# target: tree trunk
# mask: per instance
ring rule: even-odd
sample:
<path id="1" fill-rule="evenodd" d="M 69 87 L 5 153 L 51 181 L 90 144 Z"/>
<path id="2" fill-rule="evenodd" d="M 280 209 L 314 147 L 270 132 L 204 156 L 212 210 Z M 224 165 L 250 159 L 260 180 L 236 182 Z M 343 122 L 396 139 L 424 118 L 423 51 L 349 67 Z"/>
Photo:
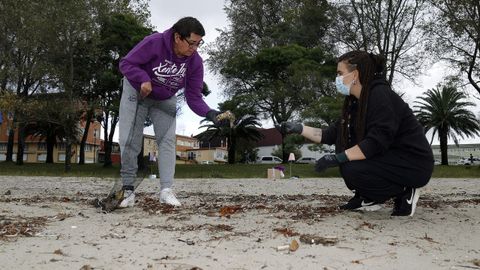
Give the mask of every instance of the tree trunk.
<path id="1" fill-rule="evenodd" d="M 229 139 L 228 150 L 228 163 L 231 164 L 235 164 L 236 160 L 236 156 L 237 140 L 232 136 L 231 135 Z"/>
<path id="2" fill-rule="evenodd" d="M 79 156 L 79 160 L 78 164 L 80 165 L 84 165 L 85 163 L 85 150 L 86 138 L 85 134 L 89 134 L 88 133 L 87 129 L 85 129 L 86 131 L 82 137 L 80 144 Z M 84 138 L 85 136 L 85 140 Z"/>
<path id="3" fill-rule="evenodd" d="M 448 139 L 447 132 L 445 128 L 441 127 L 439 130 L 440 147 L 441 155 L 441 164 L 444 165 L 448 165 Z"/>
<path id="4" fill-rule="evenodd" d="M 65 147 L 65 172 L 69 172 L 71 171 L 71 167 L 72 145 L 70 138 L 69 139 L 70 134 L 67 134 L 66 138 Z"/>
<path id="5" fill-rule="evenodd" d="M 87 141 L 90 126 L 92 117 L 93 117 L 93 108 L 90 108 L 87 112 L 86 118 L 85 120 L 86 122 L 85 127 L 81 140 L 80 145 L 79 160 L 78 164 L 82 165 L 85 164 L 85 151 L 86 139 Z"/>
<path id="6" fill-rule="evenodd" d="M 13 127 L 9 127 L 9 129 L 8 134 L 9 132 L 7 146 L 6 161 L 9 162 L 13 162 L 13 155 L 14 141 L 15 131 Z"/>
<path id="7" fill-rule="evenodd" d="M 115 131 L 116 125 L 118 122 L 118 117 L 114 116 L 111 121 L 110 130 L 108 137 L 106 135 L 105 138 L 109 138 L 105 140 L 105 158 L 104 167 L 110 167 L 112 166 L 111 153 L 112 152 L 113 136 Z M 107 132 L 106 129 L 105 127 L 105 132 Z"/>
<path id="8" fill-rule="evenodd" d="M 46 142 L 47 152 L 46 163 L 52 164 L 53 162 L 53 157 L 54 147 L 56 143 L 56 138 L 55 134 L 48 135 Z"/>
<path id="9" fill-rule="evenodd" d="M 105 150 L 104 159 L 104 163 L 103 167 L 112 167 L 111 153 L 112 151 L 112 142 L 107 140 L 104 143 L 104 152 Z"/>
<path id="10" fill-rule="evenodd" d="M 65 172 L 70 172 L 71 170 L 72 145 L 72 140 L 73 136 L 70 125 L 75 123 L 71 123 L 75 121 L 71 121 L 75 116 L 69 111 L 67 115 L 67 121 L 65 122 L 67 126 L 63 127 L 66 129 L 66 133 L 65 162 Z M 73 82 L 74 74 L 73 55 L 73 51 L 70 44 L 68 44 L 67 51 L 69 64 L 68 67 L 68 76 L 65 85 L 65 90 L 68 94 L 69 106 L 75 107 L 73 96 Z"/>
<path id="11" fill-rule="evenodd" d="M 20 123 L 18 126 L 18 136 L 17 151 L 17 155 L 16 164 L 19 165 L 23 165 L 23 159 L 25 144 L 25 125 Z"/>

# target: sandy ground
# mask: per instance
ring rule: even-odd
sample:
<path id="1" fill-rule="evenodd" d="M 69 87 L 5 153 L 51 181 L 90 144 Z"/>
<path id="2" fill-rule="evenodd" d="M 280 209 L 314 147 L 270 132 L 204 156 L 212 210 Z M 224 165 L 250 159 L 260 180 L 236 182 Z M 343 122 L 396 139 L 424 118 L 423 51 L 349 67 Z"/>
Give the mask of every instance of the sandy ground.
<path id="1" fill-rule="evenodd" d="M 343 212 L 336 209 L 337 205 L 349 199 L 351 195 L 340 179 L 283 179 L 279 180 L 257 179 L 177 179 L 175 185 L 176 194 L 184 205 L 178 209 L 158 204 L 155 180 L 145 179 L 139 187 L 136 207 L 104 213 L 92 206 L 92 201 L 107 194 L 113 183 L 111 179 L 43 177 L 11 177 L 1 176 L 0 184 L 0 269 L 480 269 L 480 184 L 478 179 L 434 179 L 424 188 L 415 217 L 391 217 L 391 202 L 378 212 Z M 297 251 L 277 250 L 279 246 L 289 245 L 294 239 L 300 246 Z M 305 243 L 314 239 L 315 244 Z"/>

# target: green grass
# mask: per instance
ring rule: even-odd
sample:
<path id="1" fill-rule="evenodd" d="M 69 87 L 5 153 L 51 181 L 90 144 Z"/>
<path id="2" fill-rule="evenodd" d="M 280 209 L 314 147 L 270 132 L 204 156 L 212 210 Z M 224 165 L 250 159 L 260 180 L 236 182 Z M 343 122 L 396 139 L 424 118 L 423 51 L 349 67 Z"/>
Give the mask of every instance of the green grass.
<path id="1" fill-rule="evenodd" d="M 449 166 L 439 165 L 434 167 L 433 177 L 436 178 L 480 178 L 480 166 L 463 166 L 451 165 Z"/>
<path id="2" fill-rule="evenodd" d="M 27 163 L 21 166 L 8 162 L 0 162 L 0 175 L 48 176 L 77 177 L 119 177 L 119 166 L 117 165 L 110 168 L 105 168 L 100 164 L 86 164 L 84 165 L 72 164 L 72 171 L 68 173 L 64 173 L 64 164 L 49 164 Z M 260 164 L 210 165 L 186 165 L 180 164 L 176 166 L 176 178 L 267 178 L 267 169 L 273 167 L 272 165 Z M 433 178 L 480 178 L 480 166 L 435 166 Z M 291 175 L 305 178 L 341 177 L 337 168 L 331 168 L 321 174 L 316 173 L 313 169 L 313 165 L 307 164 L 291 164 L 292 171 Z M 285 163 L 285 177 L 290 178 L 290 165 Z"/>
<path id="3" fill-rule="evenodd" d="M 232 165 L 227 164 L 223 165 L 177 165 L 176 170 L 176 177 L 179 178 L 267 178 L 267 169 L 274 167 L 273 165 L 263 164 L 238 164 Z M 328 169 L 324 174 L 320 175 L 313 170 L 313 165 L 303 164 L 292 164 L 291 169 L 291 176 L 297 176 L 301 178 L 328 177 L 339 177 L 338 169 Z M 285 177 L 290 178 L 290 167 L 289 163 L 284 165 L 280 165 L 285 167 Z"/>
<path id="4" fill-rule="evenodd" d="M 0 162 L 0 175 L 8 175 L 31 176 L 52 176 L 75 177 L 115 177 L 119 176 L 119 166 L 115 166 L 111 168 L 104 168 L 102 164 L 86 164 L 84 165 L 72 164 L 71 172 L 65 174 L 65 167 L 63 163 L 48 164 L 40 163 L 25 163 L 22 165 L 16 165 L 15 163 L 7 162 Z"/>

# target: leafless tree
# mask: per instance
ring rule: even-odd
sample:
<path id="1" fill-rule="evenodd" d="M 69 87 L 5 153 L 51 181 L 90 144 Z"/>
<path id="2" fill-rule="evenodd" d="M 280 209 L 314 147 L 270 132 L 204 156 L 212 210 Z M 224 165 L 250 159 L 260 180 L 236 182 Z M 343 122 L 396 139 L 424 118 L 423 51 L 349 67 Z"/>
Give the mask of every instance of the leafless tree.
<path id="1" fill-rule="evenodd" d="M 396 72 L 413 82 L 426 58 L 426 54 L 420 53 L 424 39 L 424 33 L 420 27 L 424 22 L 426 15 L 426 0 L 390 0 L 386 1 L 372 0 L 341 0 L 335 2 L 337 23 L 331 30 L 332 41 L 340 47 L 340 51 L 355 50 L 363 50 L 380 54 L 386 58 L 387 80 L 392 83 Z"/>
<path id="2" fill-rule="evenodd" d="M 480 93 L 480 2 L 477 0 L 431 0 L 431 4 L 435 8 L 432 12 L 432 21 L 426 28 L 432 39 L 432 45 L 431 49 L 436 52 L 438 57 L 443 60 L 446 60 L 459 68 L 459 73 L 467 77 L 469 83 Z"/>

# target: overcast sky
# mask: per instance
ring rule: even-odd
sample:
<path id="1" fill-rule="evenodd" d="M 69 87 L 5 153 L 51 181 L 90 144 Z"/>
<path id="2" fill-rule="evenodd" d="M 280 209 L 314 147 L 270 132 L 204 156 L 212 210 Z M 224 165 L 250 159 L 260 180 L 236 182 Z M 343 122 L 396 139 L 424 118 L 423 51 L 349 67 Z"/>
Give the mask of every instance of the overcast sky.
<path id="1" fill-rule="evenodd" d="M 206 33 L 204 39 L 206 43 L 213 42 L 218 35 L 216 28 L 224 28 L 228 25 L 226 15 L 223 9 L 225 0 L 206 0 L 202 1 L 186 0 L 152 0 L 150 6 L 152 24 L 157 31 L 162 32 L 173 25 L 179 19 L 186 16 L 192 16 L 197 18 L 204 26 Z M 412 106 L 415 99 L 428 89 L 434 88 L 446 76 L 445 71 L 441 64 L 436 64 L 431 68 L 426 70 L 424 75 L 420 76 L 417 81 L 418 86 L 405 82 L 397 86 L 401 92 L 404 92 L 404 99 Z M 198 116 L 194 113 L 185 105 L 182 109 L 182 113 L 177 119 L 177 134 L 186 136 L 195 135 L 202 131 L 198 129 L 200 121 L 204 118 Z M 217 104 L 224 100 L 221 94 L 221 87 L 218 83 L 219 80 L 209 72 L 208 68 L 205 64 L 205 76 L 204 81 L 208 84 L 209 88 L 212 92 L 206 99 L 207 104 L 212 108 L 217 108 Z M 479 138 L 465 141 L 465 143 L 480 143 Z M 479 115 L 479 106 L 470 109 L 474 111 L 475 115 Z M 199 52 L 204 59 L 208 59 L 208 55 L 200 50 Z M 265 122 L 263 128 L 271 128 L 273 124 Z M 153 128 L 146 128 L 146 134 L 153 134 Z M 478 105 L 480 101 L 472 99 Z"/>

